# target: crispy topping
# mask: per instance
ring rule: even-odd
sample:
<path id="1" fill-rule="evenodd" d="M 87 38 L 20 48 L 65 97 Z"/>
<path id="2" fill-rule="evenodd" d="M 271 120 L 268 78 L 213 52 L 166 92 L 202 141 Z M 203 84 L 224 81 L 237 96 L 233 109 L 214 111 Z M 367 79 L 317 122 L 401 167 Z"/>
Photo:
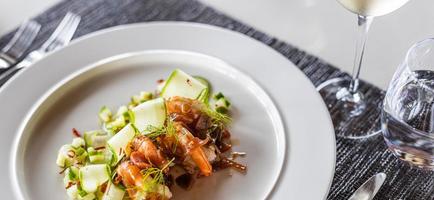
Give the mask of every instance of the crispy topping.
<path id="1" fill-rule="evenodd" d="M 105 146 L 100 146 L 102 147 L 96 147 L 95 150 L 100 150 L 105 149 Z"/>
<path id="2" fill-rule="evenodd" d="M 190 78 L 189 80 L 188 78 L 186 82 L 191 86 L 192 86 Z"/>
<path id="3" fill-rule="evenodd" d="M 69 150 L 67 153 L 68 157 L 73 158 L 74 158 L 75 154 L 76 153 L 72 150 Z"/>
<path id="4" fill-rule="evenodd" d="M 68 189 L 77 183 L 73 182 L 68 182 L 67 187 L 66 185 L 65 189 Z"/>
<path id="5" fill-rule="evenodd" d="M 76 137 L 81 137 L 81 135 L 77 129 L 73 128 L 72 131 L 73 135 Z"/>

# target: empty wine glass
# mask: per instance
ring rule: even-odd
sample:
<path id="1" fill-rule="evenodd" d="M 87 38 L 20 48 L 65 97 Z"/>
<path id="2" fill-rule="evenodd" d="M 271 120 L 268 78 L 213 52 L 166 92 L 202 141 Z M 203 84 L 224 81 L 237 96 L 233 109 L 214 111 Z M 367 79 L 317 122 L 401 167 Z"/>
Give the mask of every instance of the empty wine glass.
<path id="1" fill-rule="evenodd" d="M 390 150 L 400 159 L 408 162 L 415 166 L 434 170 L 434 71 L 434 39 L 426 39 L 414 45 L 408 52 L 404 62 L 400 65 L 395 73 L 387 91 L 384 101 L 382 116 L 382 128 L 384 138 Z"/>
<path id="2" fill-rule="evenodd" d="M 329 80 L 321 84 L 317 87 L 331 113 L 333 113 L 333 122 L 339 136 L 356 139 L 368 137 L 378 133 L 380 128 L 379 121 L 371 120 L 366 120 L 374 115 L 379 116 L 381 112 L 380 106 L 374 102 L 367 102 L 363 94 L 359 89 L 359 79 L 367 38 L 369 29 L 374 17 L 389 13 L 403 6 L 409 0 L 338 0 L 345 8 L 357 14 L 358 18 L 358 38 L 356 46 L 356 54 L 354 62 L 352 78 L 337 78 Z M 376 108 L 375 112 L 368 111 L 366 107 L 372 107 Z M 351 127 L 352 131 L 342 131 L 346 127 Z M 367 105 L 370 103 L 375 105 Z"/>

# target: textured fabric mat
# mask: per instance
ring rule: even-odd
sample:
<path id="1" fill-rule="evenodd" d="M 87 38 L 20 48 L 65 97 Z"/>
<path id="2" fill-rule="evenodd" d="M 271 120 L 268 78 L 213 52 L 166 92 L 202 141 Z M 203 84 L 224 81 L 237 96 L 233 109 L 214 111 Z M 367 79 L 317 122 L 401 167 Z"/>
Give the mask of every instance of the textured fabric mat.
<path id="1" fill-rule="evenodd" d="M 240 32 L 264 43 L 282 54 L 298 66 L 312 81 L 315 86 L 330 78 L 347 75 L 326 62 L 291 45 L 287 44 L 256 30 L 201 3 L 191 0 L 69 0 L 63 1 L 34 18 L 44 26 L 32 47 L 34 49 L 40 46 L 48 37 L 67 11 L 72 11 L 82 16 L 82 21 L 75 36 L 77 37 L 105 28 L 122 24 L 151 21 L 189 21 L 210 24 Z M 337 144 L 336 173 L 327 199 L 346 199 L 365 181 L 371 176 L 378 172 L 387 172 L 388 178 L 375 199 L 379 200 L 392 199 L 409 199 L 413 200 L 422 199 L 434 199 L 434 173 L 411 168 L 398 160 L 388 151 L 381 136 L 376 136 L 367 140 L 361 140 L 357 141 L 337 138 Z M 385 93 L 370 84 L 362 83 L 362 88 L 369 101 L 381 101 Z M 0 38 L 0 47 L 4 46 L 11 37 L 11 33 Z M 359 131 L 345 126 L 341 131 Z M 379 119 L 375 117 L 367 118 L 366 122 Z M 317 167 L 322 167 L 320 162 Z"/>

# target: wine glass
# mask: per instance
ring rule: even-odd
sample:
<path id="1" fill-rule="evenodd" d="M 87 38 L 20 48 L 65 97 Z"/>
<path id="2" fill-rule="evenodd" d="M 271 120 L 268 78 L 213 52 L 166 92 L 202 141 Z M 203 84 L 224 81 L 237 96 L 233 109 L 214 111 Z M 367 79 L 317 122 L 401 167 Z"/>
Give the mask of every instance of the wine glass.
<path id="1" fill-rule="evenodd" d="M 367 102 L 362 91 L 359 90 L 359 78 L 369 29 L 374 17 L 384 15 L 393 11 L 404 5 L 409 0 L 336 0 L 349 10 L 358 15 L 358 39 L 356 43 L 356 53 L 354 61 L 352 78 L 337 78 L 331 79 L 320 84 L 317 88 L 324 100 L 330 112 L 333 113 L 333 122 L 338 136 L 355 139 L 368 137 L 376 134 L 380 132 L 380 124 L 379 120 L 366 120 L 368 119 L 379 116 L 381 112 L 381 107 L 378 102 Z M 375 112 L 367 110 L 367 107 L 376 107 Z M 352 131 L 343 131 L 346 127 L 350 127 Z M 361 123 L 363 121 L 372 123 Z"/>
<path id="2" fill-rule="evenodd" d="M 434 71 L 434 39 L 430 38 L 417 43 L 409 50 L 404 61 L 397 69 L 389 85 L 384 101 L 382 116 L 382 123 L 383 135 L 387 145 L 395 156 L 417 167 L 434 170 Z"/>

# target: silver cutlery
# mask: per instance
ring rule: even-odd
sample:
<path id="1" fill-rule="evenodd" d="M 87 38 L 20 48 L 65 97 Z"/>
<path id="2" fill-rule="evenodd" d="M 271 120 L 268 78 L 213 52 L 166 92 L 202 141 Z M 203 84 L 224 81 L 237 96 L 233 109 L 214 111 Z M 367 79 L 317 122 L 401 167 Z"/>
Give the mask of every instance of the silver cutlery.
<path id="1" fill-rule="evenodd" d="M 81 19 L 80 16 L 70 12 L 68 12 L 62 20 L 55 30 L 48 39 L 44 42 L 40 48 L 36 50 L 29 53 L 22 61 L 17 64 L 13 66 L 8 68 L 4 73 L 0 74 L 0 83 L 4 83 L 6 79 L 16 72 L 21 69 L 29 66 L 50 52 L 58 49 L 68 44 L 72 38 L 78 26 Z"/>
<path id="2" fill-rule="evenodd" d="M 9 67 L 15 64 L 22 55 L 30 46 L 34 40 L 38 33 L 41 27 L 41 25 L 35 21 L 31 20 L 24 23 L 19 27 L 17 31 L 9 42 L 5 47 L 0 50 L 0 69 L 4 69 Z"/>
<path id="3" fill-rule="evenodd" d="M 385 173 L 378 173 L 370 178 L 358 188 L 348 200 L 372 200 L 383 184 L 386 178 L 387 177 Z"/>

